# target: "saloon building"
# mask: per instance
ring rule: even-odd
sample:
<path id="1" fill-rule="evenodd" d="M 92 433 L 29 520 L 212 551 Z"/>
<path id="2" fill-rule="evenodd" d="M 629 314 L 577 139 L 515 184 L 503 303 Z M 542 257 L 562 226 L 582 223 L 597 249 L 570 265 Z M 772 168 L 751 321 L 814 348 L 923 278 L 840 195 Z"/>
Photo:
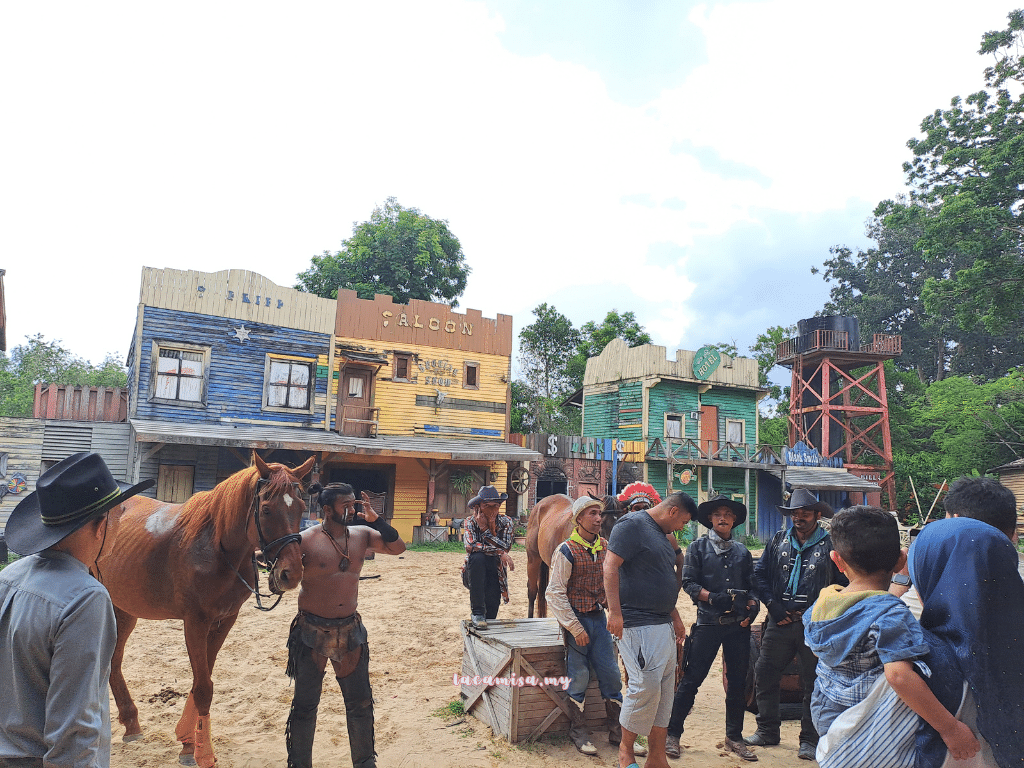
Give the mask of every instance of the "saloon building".
<path id="1" fill-rule="evenodd" d="M 407 541 L 425 514 L 462 518 L 469 498 L 483 483 L 504 486 L 510 468 L 540 457 L 535 451 L 508 442 L 512 321 L 510 316 L 483 317 L 480 311 L 456 312 L 446 305 L 422 301 L 397 306 L 388 295 L 362 301 L 353 291 L 341 291 L 336 302 L 277 285 L 257 274 L 236 269 L 214 273 L 145 268 L 129 360 L 127 481 L 157 478 L 153 494 L 164 501 L 179 502 L 248 465 L 254 448 L 264 459 L 296 464 L 316 454 L 315 474 L 321 482 L 344 481 L 374 496 L 375 503 Z"/>

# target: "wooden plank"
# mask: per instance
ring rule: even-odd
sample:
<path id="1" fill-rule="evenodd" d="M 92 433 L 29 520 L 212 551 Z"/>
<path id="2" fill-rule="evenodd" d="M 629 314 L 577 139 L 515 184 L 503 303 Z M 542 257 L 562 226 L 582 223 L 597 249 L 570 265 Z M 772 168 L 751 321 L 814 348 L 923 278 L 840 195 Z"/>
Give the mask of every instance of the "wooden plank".
<path id="1" fill-rule="evenodd" d="M 465 628 L 463 628 L 464 638 L 464 647 L 469 656 L 475 676 L 482 667 L 477 660 L 473 642 L 469 635 L 465 633 Z M 496 715 L 492 706 L 491 699 L 487 691 L 483 691 L 483 700 L 491 719 L 491 727 L 494 735 L 500 735 L 498 725 L 498 721 Z"/>

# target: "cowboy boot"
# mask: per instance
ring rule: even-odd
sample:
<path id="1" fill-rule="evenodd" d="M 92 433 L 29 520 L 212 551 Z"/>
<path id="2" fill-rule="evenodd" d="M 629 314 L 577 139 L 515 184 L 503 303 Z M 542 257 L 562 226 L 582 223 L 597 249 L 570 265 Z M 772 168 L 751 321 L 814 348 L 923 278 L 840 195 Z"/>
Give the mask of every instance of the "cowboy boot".
<path id="1" fill-rule="evenodd" d="M 597 749 L 589 740 L 587 729 L 585 724 L 584 703 L 579 703 L 570 697 L 566 697 L 570 714 L 570 728 L 569 735 L 572 742 L 580 753 L 592 756 L 597 754 Z"/>

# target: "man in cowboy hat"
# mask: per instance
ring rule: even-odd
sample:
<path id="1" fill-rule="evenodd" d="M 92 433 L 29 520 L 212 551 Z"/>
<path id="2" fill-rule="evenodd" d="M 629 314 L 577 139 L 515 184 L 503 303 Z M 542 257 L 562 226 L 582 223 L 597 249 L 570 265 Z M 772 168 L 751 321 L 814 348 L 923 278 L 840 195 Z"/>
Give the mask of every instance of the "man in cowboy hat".
<path id="1" fill-rule="evenodd" d="M 571 509 L 574 528 L 570 537 L 557 548 L 552 556 L 549 584 L 546 593 L 549 609 L 565 631 L 566 657 L 566 671 L 571 680 L 568 691 L 573 715 L 569 736 L 580 753 L 596 756 L 598 750 L 590 743 L 584 721 L 584 701 L 592 667 L 597 675 L 609 725 L 608 742 L 616 746 L 621 742 L 621 727 L 619 723 L 622 702 L 621 677 L 611 635 L 607 629 L 605 611 L 607 604 L 603 579 L 603 565 L 609 542 L 600 536 L 603 503 L 586 495 L 574 501 Z M 638 745 L 634 750 L 638 756 L 646 755 L 646 749 Z"/>
<path id="2" fill-rule="evenodd" d="M 514 524 L 509 517 L 499 514 L 501 505 L 509 496 L 504 493 L 499 494 L 494 486 L 487 485 L 480 488 L 478 494 L 470 500 L 468 506 L 474 512 L 464 523 L 464 542 L 467 554 L 464 566 L 470 592 L 472 622 L 474 627 L 487 628 L 487 620 L 496 618 L 501 601 L 508 603 L 507 571 L 514 570 L 514 564 L 509 554 L 513 540 Z"/>
<path id="3" fill-rule="evenodd" d="M 758 759 L 744 742 L 742 732 L 745 704 L 745 689 L 750 650 L 750 624 L 759 611 L 759 603 L 753 596 L 753 559 L 746 547 L 732 537 L 733 530 L 747 519 L 746 505 L 719 494 L 698 506 L 696 520 L 710 531 L 687 547 L 683 576 L 683 588 L 697 607 L 697 621 L 689 637 L 690 646 L 685 657 L 683 675 L 675 694 L 671 718 L 667 731 L 666 754 L 674 759 L 680 756 L 679 739 L 684 729 L 684 722 L 694 703 L 696 694 L 721 648 L 727 672 L 726 715 L 726 748 L 745 760 L 754 762 Z"/>
<path id="4" fill-rule="evenodd" d="M 804 636 L 803 614 L 816 600 L 821 589 L 832 583 L 849 584 L 831 558 L 832 544 L 828 533 L 818 524 L 821 517 L 832 518 L 833 510 L 827 503 L 818 500 L 810 490 L 800 488 L 793 491 L 789 506 L 777 506 L 783 514 L 792 518 L 792 527 L 777 533 L 765 549 L 754 570 L 756 597 L 765 604 L 769 616 L 755 670 L 755 687 L 758 710 L 756 732 L 743 740 L 751 746 L 768 746 L 780 744 L 780 687 L 783 670 L 797 654 L 800 660 L 803 703 L 798 758 L 814 760 L 818 736 L 811 717 L 810 703 L 816 677 L 817 659 L 806 644 Z"/>
<path id="5" fill-rule="evenodd" d="M 0 766 L 74 766 L 106 768 L 110 762 L 109 678 L 110 662 L 117 637 L 112 604 L 106 588 L 88 573 L 99 557 L 105 540 L 107 511 L 154 484 L 152 480 L 133 486 L 116 482 L 100 455 L 83 451 L 60 462 L 39 477 L 36 490 L 17 505 L 6 524 L 5 540 L 12 551 L 25 556 L 0 572 L 0 634 L 5 640 L 0 658 L 0 689 L 8 705 L 0 709 Z"/>

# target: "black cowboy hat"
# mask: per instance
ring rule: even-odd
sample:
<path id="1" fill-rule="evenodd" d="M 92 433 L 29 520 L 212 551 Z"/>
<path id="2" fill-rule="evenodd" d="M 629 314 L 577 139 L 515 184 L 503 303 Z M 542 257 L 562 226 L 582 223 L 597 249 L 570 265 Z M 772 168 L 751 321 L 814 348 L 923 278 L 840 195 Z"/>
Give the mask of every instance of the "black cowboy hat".
<path id="1" fill-rule="evenodd" d="M 472 507 L 476 506 L 484 502 L 505 502 L 508 498 L 508 493 L 503 493 L 499 494 L 495 487 L 490 485 L 485 485 L 480 488 L 477 495 L 470 500 L 467 506 Z"/>
<path id="2" fill-rule="evenodd" d="M 823 501 L 819 501 L 810 490 L 799 488 L 794 490 L 789 501 L 790 506 L 777 505 L 777 507 L 785 516 L 796 509 L 810 509 L 818 512 L 825 518 L 831 518 L 834 512 L 831 506 Z"/>
<path id="3" fill-rule="evenodd" d="M 22 555 L 35 554 L 56 544 L 91 520 L 95 519 L 127 499 L 154 485 L 156 481 L 151 479 L 135 485 L 120 483 L 115 480 L 101 456 L 92 452 L 79 452 L 61 461 L 41 475 L 36 484 L 36 489 L 16 506 L 8 519 L 4 533 L 5 540 L 11 550 Z"/>
<path id="4" fill-rule="evenodd" d="M 746 520 L 747 514 L 747 510 L 746 506 L 724 495 L 719 494 L 709 499 L 701 504 L 697 507 L 696 520 L 702 525 L 707 528 L 713 528 L 710 518 L 712 512 L 720 506 L 726 506 L 735 514 L 736 518 L 733 527 L 740 525 Z"/>

